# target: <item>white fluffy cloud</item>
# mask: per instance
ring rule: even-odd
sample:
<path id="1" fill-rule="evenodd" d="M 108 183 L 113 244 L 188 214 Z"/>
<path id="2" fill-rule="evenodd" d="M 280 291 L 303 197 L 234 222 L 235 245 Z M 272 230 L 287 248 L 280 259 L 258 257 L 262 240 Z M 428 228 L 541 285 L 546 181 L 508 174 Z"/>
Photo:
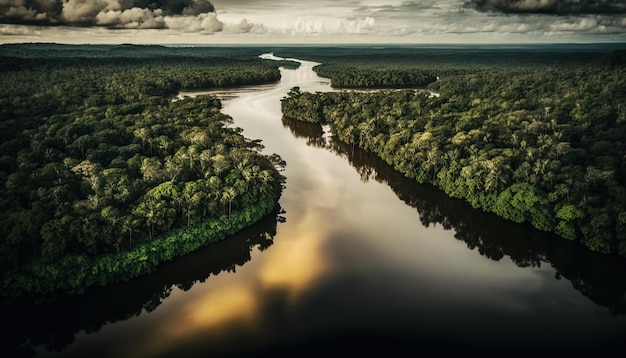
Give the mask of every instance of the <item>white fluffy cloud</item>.
<path id="1" fill-rule="evenodd" d="M 215 33 L 223 30 L 224 25 L 217 17 L 216 13 L 208 13 L 204 14 L 200 14 L 195 16 L 180 16 L 166 17 L 165 20 L 168 28 L 185 32 L 192 32 Z"/>
<path id="2" fill-rule="evenodd" d="M 228 23 L 224 24 L 223 32 L 227 34 L 264 34 L 268 32 L 268 30 L 266 26 L 262 24 L 256 24 L 249 21 L 249 20 L 244 18 L 238 23 Z"/>
<path id="3" fill-rule="evenodd" d="M 598 21 L 594 18 L 581 18 L 583 19 L 578 19 L 574 22 L 570 21 L 557 21 L 552 24 L 550 28 L 555 31 L 589 31 L 598 28 Z"/>
<path id="4" fill-rule="evenodd" d="M 153 11 L 144 8 L 134 7 L 134 8 L 122 10 L 106 10 L 99 12 L 96 16 L 96 24 L 111 27 L 136 28 L 150 28 L 154 29 L 166 27 L 162 11 L 158 9 Z"/>
<path id="5" fill-rule="evenodd" d="M 376 22 L 374 18 L 370 17 L 366 17 L 364 18 L 358 18 L 354 20 L 343 20 L 341 21 L 343 33 L 356 34 L 362 34 L 374 32 L 376 28 Z"/>

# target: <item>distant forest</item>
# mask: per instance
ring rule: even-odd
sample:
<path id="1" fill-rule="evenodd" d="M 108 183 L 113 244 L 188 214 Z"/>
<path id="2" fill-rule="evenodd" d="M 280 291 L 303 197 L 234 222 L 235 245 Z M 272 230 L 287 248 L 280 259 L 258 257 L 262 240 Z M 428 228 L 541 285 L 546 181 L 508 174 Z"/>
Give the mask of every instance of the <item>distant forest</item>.
<path id="1" fill-rule="evenodd" d="M 220 112 L 221 102 L 213 96 L 177 99 L 175 95 L 182 89 L 199 89 L 274 82 L 280 79 L 279 62 L 260 60 L 256 49 L 181 49 L 156 46 L 66 46 L 49 44 L 0 45 L 0 208 L 0 264 L 3 296 L 17 296 L 58 291 L 80 291 L 91 285 L 102 285 L 132 278 L 151 271 L 157 264 L 205 246 L 254 223 L 276 208 L 284 180 L 278 169 L 285 164 L 278 155 L 261 155 L 262 143 L 245 138 L 229 117 Z"/>
<path id="2" fill-rule="evenodd" d="M 440 188 L 451 197 L 464 199 L 473 206 L 515 222 L 525 222 L 541 230 L 555 233 L 565 239 L 578 241 L 591 250 L 602 253 L 626 256 L 626 53 L 625 46 L 609 49 L 598 46 L 515 47 L 413 48 L 392 47 L 379 49 L 353 48 L 335 52 L 317 50 L 309 59 L 324 63 L 313 70 L 328 78 L 336 89 L 353 89 L 327 93 L 305 93 L 294 87 L 282 102 L 283 115 L 287 118 L 330 125 L 332 134 L 340 140 L 374 153 L 405 175 L 421 183 L 430 183 Z M 373 88 L 384 89 L 377 91 L 358 91 Z"/>

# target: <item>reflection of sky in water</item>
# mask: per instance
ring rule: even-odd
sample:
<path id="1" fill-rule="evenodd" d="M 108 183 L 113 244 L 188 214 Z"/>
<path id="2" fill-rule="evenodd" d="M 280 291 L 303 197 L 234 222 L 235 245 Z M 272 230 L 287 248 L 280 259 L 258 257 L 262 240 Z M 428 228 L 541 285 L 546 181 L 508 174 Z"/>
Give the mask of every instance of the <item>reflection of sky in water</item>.
<path id="1" fill-rule="evenodd" d="M 120 343 L 107 347 L 117 356 L 150 357 L 173 351 L 200 349 L 214 352 L 260 346 L 294 338 L 321 335 L 334 330 L 398 330 L 410 334 L 490 344 L 530 346 L 545 344 L 584 344 L 612 334 L 596 328 L 625 324 L 625 317 L 612 318 L 605 308 L 597 306 L 573 289 L 567 280 L 555 280 L 553 267 L 520 268 L 507 257 L 497 261 L 488 259 L 455 238 L 455 230 L 445 230 L 439 225 L 423 226 L 418 212 L 400 200 L 388 186 L 373 180 L 363 182 L 355 169 L 344 159 L 325 149 L 307 146 L 304 139 L 295 137 L 281 123 L 280 100 L 296 82 L 303 90 L 328 90 L 328 83 L 323 83 L 310 69 L 312 64 L 306 63 L 298 70 L 284 70 L 281 83 L 219 92 L 233 97 L 224 103 L 223 112 L 232 116 L 247 138 L 262 138 L 266 153 L 279 153 L 286 162 L 286 187 L 280 202 L 286 213 L 287 222 L 278 225 L 274 244 L 264 252 L 252 251 L 252 260 L 232 273 L 224 272 L 192 287 L 188 292 L 176 289 L 155 311 L 130 320 L 106 326 L 96 335 L 81 335 L 69 350 L 79 352 L 110 337 Z"/>

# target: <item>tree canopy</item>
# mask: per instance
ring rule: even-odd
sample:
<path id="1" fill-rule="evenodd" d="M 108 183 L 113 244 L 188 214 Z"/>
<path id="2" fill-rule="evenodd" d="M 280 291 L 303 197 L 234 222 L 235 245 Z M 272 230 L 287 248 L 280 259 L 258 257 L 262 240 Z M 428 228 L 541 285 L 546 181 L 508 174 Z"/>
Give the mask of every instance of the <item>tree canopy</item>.
<path id="1" fill-rule="evenodd" d="M 430 63 L 421 67 L 406 61 L 400 66 L 405 72 L 427 70 L 440 78 L 423 90 L 344 91 L 324 93 L 304 93 L 294 88 L 282 102 L 283 115 L 288 118 L 331 125 L 332 134 L 342 141 L 375 153 L 397 170 L 421 183 L 431 183 L 452 197 L 465 199 L 473 206 L 516 222 L 526 222 L 541 230 L 553 232 L 568 240 L 577 240 L 593 251 L 626 255 L 626 106 L 626 84 L 624 52 L 584 54 L 577 59 L 570 53 L 554 52 L 532 57 L 527 61 L 494 51 L 491 60 L 481 62 L 484 56 L 465 56 L 466 63 L 441 61 L 438 71 Z M 350 66 L 373 66 L 364 59 L 350 62 Z M 335 58 L 332 66 L 339 68 L 345 65 Z M 332 77 L 335 72 L 323 70 Z M 415 87 L 423 85 L 417 80 Z"/>
<path id="2" fill-rule="evenodd" d="M 261 141 L 246 138 L 232 125 L 233 119 L 220 112 L 221 102 L 214 96 L 173 99 L 178 90 L 271 82 L 281 78 L 276 64 L 253 58 L 202 52 L 190 57 L 158 55 L 162 48 L 144 48 L 134 57 L 103 55 L 97 50 L 82 52 L 80 57 L 65 54 L 45 56 L 25 45 L 0 47 L 0 153 L 1 167 L 0 266 L 3 272 L 3 284 L 29 286 L 17 279 L 21 270 L 36 268 L 43 280 L 29 285 L 45 285 L 45 270 L 58 270 L 61 282 L 77 272 L 58 268 L 72 261 L 83 270 L 99 270 L 78 263 L 111 255 L 127 255 L 120 265 L 151 257 L 136 252 L 145 249 L 145 244 L 159 245 L 161 254 L 153 259 L 153 264 L 190 251 L 224 233 L 249 225 L 274 208 L 279 198 L 284 179 L 277 169 L 283 163 L 277 155 L 263 155 Z M 124 276 L 112 274 L 74 285 L 114 282 Z M 180 230 L 202 227 L 192 235 Z M 113 53 L 118 47 L 105 47 Z M 130 276 L 143 272 L 138 268 Z"/>

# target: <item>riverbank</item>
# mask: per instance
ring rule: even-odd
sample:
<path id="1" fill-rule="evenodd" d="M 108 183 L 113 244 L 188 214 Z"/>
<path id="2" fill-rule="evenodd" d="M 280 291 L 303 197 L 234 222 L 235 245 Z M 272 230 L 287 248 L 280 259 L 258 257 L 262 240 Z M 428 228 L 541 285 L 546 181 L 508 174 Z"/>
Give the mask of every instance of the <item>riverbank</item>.
<path id="1" fill-rule="evenodd" d="M 13 300 L 26 297 L 48 296 L 55 293 L 68 294 L 75 294 L 83 292 L 90 287 L 96 285 L 103 286 L 129 280 L 153 272 L 159 265 L 219 241 L 253 224 L 261 219 L 275 208 L 276 202 L 274 198 L 266 198 L 247 208 L 233 211 L 230 215 L 225 215 L 194 226 L 175 229 L 146 243 L 140 245 L 129 251 L 118 254 L 112 254 L 91 258 L 84 255 L 75 255 L 67 256 L 55 263 L 34 262 L 22 268 L 3 273 L 1 277 L 2 287 L 0 291 L 0 300 Z"/>
<path id="2" fill-rule="evenodd" d="M 2 169 L 0 173 L 0 262 L 2 295 L 8 297 L 45 294 L 57 291 L 77 292 L 95 284 L 101 285 L 133 278 L 150 271 L 158 263 L 186 252 L 178 247 L 171 248 L 166 245 L 197 247 L 203 243 L 213 241 L 212 234 L 200 233 L 200 237 L 182 240 L 175 235 L 190 236 L 184 229 L 173 233 L 158 250 L 166 252 L 154 258 L 137 249 L 137 245 L 153 245 L 156 237 L 180 228 L 195 227 L 205 221 L 215 219 L 232 208 L 248 210 L 271 198 L 272 206 L 278 201 L 282 178 L 276 167 L 281 160 L 275 155 L 261 155 L 261 142 L 243 137 L 237 128 L 231 127 L 232 118 L 219 111 L 223 106 L 218 98 L 207 96 L 172 101 L 170 97 L 184 88 L 223 88 L 241 85 L 277 83 L 281 75 L 277 64 L 256 58 L 246 50 L 226 52 L 216 49 L 167 49 L 151 46 L 134 49 L 105 46 L 51 46 L 41 45 L 0 46 L 0 62 L 6 70 L 0 73 L 0 78 L 7 86 L 1 87 L 0 131 L 2 135 Z M 242 221 L 247 225 L 260 218 Z"/>
<path id="3" fill-rule="evenodd" d="M 584 83 L 599 87 L 619 89 L 622 85 L 614 75 L 615 68 L 598 61 L 593 75 L 578 76 L 577 67 L 549 68 L 531 67 L 520 69 L 504 65 L 490 72 L 465 68 L 433 84 L 433 89 L 441 91 L 442 96 L 428 96 L 411 91 L 387 91 L 307 93 L 294 88 L 282 102 L 282 115 L 297 120 L 330 125 L 334 134 L 342 141 L 375 153 L 398 171 L 420 183 L 429 183 L 438 187 L 451 197 L 465 200 L 474 207 L 517 223 L 527 223 L 539 230 L 553 233 L 564 239 L 579 242 L 591 251 L 626 257 L 626 244 L 623 233 L 626 208 L 622 199 L 625 189 L 623 182 L 624 170 L 619 166 L 625 149 L 619 134 L 624 132 L 624 122 L 614 119 L 623 115 L 623 111 L 615 102 L 590 90 L 581 92 L 578 100 L 566 95 Z M 522 83 L 533 90 L 518 91 L 512 83 Z M 543 86 L 546 78 L 552 78 L 556 88 Z M 582 102 L 588 103 L 588 109 L 579 107 Z M 607 148 L 613 148 L 617 154 L 610 154 Z"/>

